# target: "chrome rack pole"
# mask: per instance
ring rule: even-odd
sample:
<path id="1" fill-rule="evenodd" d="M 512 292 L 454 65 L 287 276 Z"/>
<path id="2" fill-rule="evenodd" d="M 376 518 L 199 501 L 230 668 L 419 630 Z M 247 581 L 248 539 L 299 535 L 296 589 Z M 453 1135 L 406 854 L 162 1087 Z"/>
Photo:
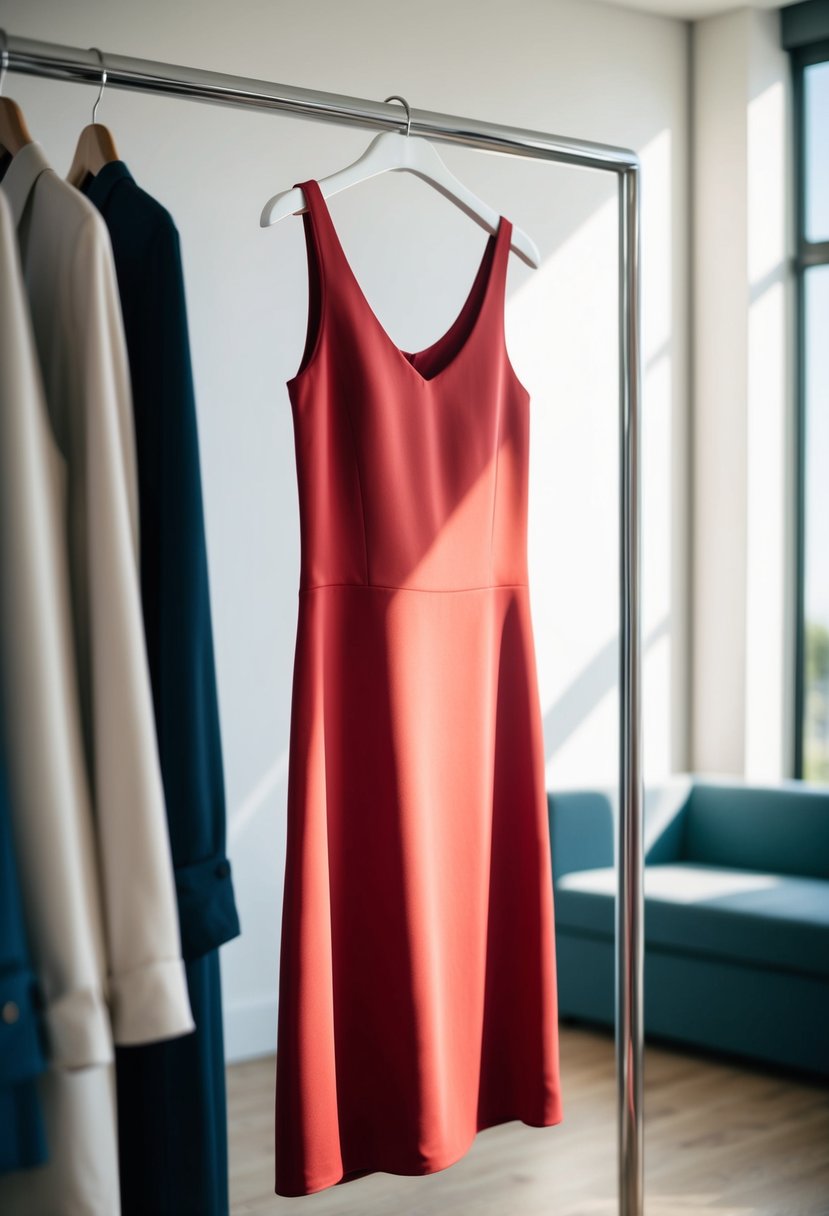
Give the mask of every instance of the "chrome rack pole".
<path id="1" fill-rule="evenodd" d="M 617 889 L 615 911 L 616 951 L 615 975 L 619 1216 L 643 1216 L 643 892 L 640 605 L 640 302 L 639 291 L 640 163 L 635 153 L 623 148 L 424 110 L 411 110 L 411 133 L 431 140 L 501 154 L 538 159 L 617 174 L 619 191 L 620 527 L 620 742 L 619 803 L 616 837 Z M 107 88 L 146 92 L 252 110 L 269 111 L 372 130 L 403 130 L 406 119 L 398 105 L 106 53 Z M 100 81 L 100 61 L 95 51 L 9 36 L 8 71 L 39 77 L 92 84 Z"/>
<path id="2" fill-rule="evenodd" d="M 619 202 L 620 500 L 620 799 L 616 840 L 617 890 L 615 909 L 615 965 L 617 1112 L 619 1212 L 623 1216 L 642 1216 L 644 1201 L 644 1085 L 643 1070 L 644 1004 L 643 777 L 642 766 L 640 608 L 641 582 L 641 464 L 640 335 L 640 207 L 638 167 L 633 166 L 619 176 Z"/>

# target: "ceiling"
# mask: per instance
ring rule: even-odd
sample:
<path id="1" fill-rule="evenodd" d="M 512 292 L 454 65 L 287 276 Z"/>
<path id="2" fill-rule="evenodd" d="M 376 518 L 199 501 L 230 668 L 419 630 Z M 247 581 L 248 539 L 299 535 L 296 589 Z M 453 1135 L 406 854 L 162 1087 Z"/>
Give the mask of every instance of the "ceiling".
<path id="1" fill-rule="evenodd" d="M 745 0 L 741 3 L 737 0 L 604 0 L 604 2 L 621 7 L 654 13 L 681 19 L 693 20 L 745 7 L 751 7 L 761 9 L 776 9 L 795 2 L 797 0 Z"/>

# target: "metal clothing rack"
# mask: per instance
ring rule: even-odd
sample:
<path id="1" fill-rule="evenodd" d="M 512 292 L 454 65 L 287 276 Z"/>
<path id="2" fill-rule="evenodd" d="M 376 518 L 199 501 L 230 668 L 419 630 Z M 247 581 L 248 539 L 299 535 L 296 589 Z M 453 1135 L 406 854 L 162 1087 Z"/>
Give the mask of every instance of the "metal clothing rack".
<path id="1" fill-rule="evenodd" d="M 642 1216 L 644 1195 L 643 1101 L 643 904 L 640 565 L 640 161 L 634 152 L 621 148 L 436 112 L 411 109 L 409 132 L 432 141 L 614 173 L 618 180 L 620 514 L 619 518 L 620 704 L 619 802 L 616 829 L 617 891 L 615 909 L 616 954 L 615 975 L 619 1216 Z M 104 66 L 109 87 L 277 113 L 374 130 L 406 130 L 406 117 L 397 105 L 113 54 L 9 36 L 2 58 L 9 71 L 66 81 L 100 85 Z"/>

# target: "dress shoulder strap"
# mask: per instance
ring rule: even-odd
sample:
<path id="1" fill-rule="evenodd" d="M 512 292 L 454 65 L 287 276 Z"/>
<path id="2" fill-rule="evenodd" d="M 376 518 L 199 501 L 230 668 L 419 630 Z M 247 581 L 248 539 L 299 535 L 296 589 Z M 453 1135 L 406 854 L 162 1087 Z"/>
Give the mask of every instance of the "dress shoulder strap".
<path id="1" fill-rule="evenodd" d="M 502 314 L 505 307 L 506 285 L 513 229 L 513 223 L 502 214 L 499 218 L 499 224 L 495 234 L 493 243 L 492 260 L 485 289 L 489 297 L 493 297 L 493 306 Z"/>
<path id="2" fill-rule="evenodd" d="M 316 178 L 294 184 L 301 188 L 305 199 L 306 207 L 302 214 L 308 251 L 309 273 L 312 279 L 316 278 L 323 306 L 328 295 L 336 294 L 339 286 L 351 278 L 350 269 L 320 185 Z"/>
<path id="3" fill-rule="evenodd" d="M 311 179 L 296 184 L 302 189 L 307 209 L 302 214 L 307 237 L 311 238 L 315 253 L 323 271 L 336 260 L 340 250 L 339 239 L 319 184 L 316 179 Z"/>
<path id="4" fill-rule="evenodd" d="M 306 208 L 301 213 L 305 240 L 308 274 L 308 311 L 305 343 L 298 370 L 289 382 L 289 386 L 298 381 L 312 360 L 322 334 L 322 316 L 328 293 L 326 270 L 327 262 L 327 248 L 330 244 L 330 235 L 325 231 L 323 209 L 318 206 L 318 184 L 312 179 L 307 181 L 294 183 L 294 188 L 302 188 Z"/>
<path id="5" fill-rule="evenodd" d="M 323 327 L 323 316 L 338 299 L 347 306 L 354 298 L 354 277 L 342 247 L 320 185 L 315 178 L 293 184 L 302 189 L 305 202 L 305 210 L 301 212 L 305 234 L 309 279 L 309 313 L 305 348 L 300 366 L 300 372 L 310 363 L 318 346 Z M 342 316 L 343 309 L 334 307 Z"/>

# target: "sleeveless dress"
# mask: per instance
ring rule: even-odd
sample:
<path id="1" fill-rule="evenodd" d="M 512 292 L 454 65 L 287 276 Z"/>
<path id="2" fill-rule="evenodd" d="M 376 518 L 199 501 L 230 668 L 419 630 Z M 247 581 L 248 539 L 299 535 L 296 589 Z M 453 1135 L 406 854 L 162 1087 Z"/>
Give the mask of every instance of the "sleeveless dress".
<path id="1" fill-rule="evenodd" d="M 462 310 L 448 331 L 424 351 L 406 352 L 396 347 L 370 307 L 348 263 L 318 182 L 301 182 L 309 281 L 309 323 L 300 369 L 287 384 L 292 411 L 298 484 L 301 554 L 291 710 L 276 1062 L 275 1192 L 289 1197 L 306 1194 L 377 1171 L 418 1176 L 444 1169 L 466 1153 L 479 1130 L 514 1119 L 539 1128 L 561 1122 L 553 900 L 543 735 L 528 587 L 527 544 L 529 396 L 508 361 L 504 330 L 505 287 L 512 223 L 501 215 Z"/>

